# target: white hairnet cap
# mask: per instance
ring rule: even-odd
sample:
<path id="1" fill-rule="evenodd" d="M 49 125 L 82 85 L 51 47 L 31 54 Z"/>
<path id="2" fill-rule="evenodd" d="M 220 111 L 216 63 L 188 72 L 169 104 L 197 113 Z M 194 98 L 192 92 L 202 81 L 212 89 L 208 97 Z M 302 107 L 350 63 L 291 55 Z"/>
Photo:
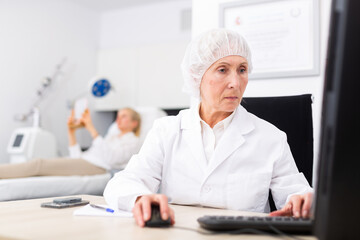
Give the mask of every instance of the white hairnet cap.
<path id="1" fill-rule="evenodd" d="M 243 57 L 248 61 L 249 73 L 252 71 L 251 52 L 246 40 L 239 34 L 237 32 L 226 29 L 213 29 L 202 34 L 190 42 L 188 46 L 181 66 L 184 79 L 183 91 L 196 98 L 200 98 L 200 83 L 204 74 L 209 67 L 218 60 L 224 57 L 232 55 L 237 55 Z"/>

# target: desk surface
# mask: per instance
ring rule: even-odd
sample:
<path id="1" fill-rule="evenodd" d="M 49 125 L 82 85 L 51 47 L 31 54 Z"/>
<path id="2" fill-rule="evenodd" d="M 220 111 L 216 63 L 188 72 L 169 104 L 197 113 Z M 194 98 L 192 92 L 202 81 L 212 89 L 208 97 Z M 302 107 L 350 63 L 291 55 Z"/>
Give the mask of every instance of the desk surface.
<path id="1" fill-rule="evenodd" d="M 226 234 L 208 235 L 203 235 L 199 233 L 175 228 L 168 228 L 164 229 L 154 228 L 141 228 L 136 225 L 133 218 L 73 216 L 73 211 L 79 207 L 74 208 L 58 209 L 40 208 L 42 202 L 52 201 L 52 198 L 44 198 L 42 199 L 24 200 L 18 201 L 0 202 L 0 239 L 62 239 L 74 239 L 78 240 L 85 239 L 168 239 L 235 239 L 275 239 L 272 237 L 253 235 L 230 235 Z M 196 220 L 199 217 L 205 215 L 262 215 L 261 213 L 252 213 L 218 209 L 172 205 L 175 212 L 176 227 L 184 227 L 206 231 L 200 228 Z M 86 195 L 80 195 L 84 200 L 88 200 L 96 204 L 105 204 L 103 197 Z M 317 239 L 314 237 L 306 236 L 299 239 Z"/>

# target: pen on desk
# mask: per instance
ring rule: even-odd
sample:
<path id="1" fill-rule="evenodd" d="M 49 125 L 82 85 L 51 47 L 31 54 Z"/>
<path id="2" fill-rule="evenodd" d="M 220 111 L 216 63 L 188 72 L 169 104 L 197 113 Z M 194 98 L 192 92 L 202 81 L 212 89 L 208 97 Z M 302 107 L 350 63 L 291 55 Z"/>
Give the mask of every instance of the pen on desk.
<path id="1" fill-rule="evenodd" d="M 115 211 L 113 209 L 100 206 L 92 204 L 90 204 L 91 207 L 103 210 L 107 212 L 113 213 Z"/>

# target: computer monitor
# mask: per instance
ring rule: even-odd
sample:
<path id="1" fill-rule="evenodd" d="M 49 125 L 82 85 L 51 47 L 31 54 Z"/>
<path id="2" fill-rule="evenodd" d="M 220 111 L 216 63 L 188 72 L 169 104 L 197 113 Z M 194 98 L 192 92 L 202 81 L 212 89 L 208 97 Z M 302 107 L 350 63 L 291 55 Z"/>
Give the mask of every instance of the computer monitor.
<path id="1" fill-rule="evenodd" d="M 318 172 L 318 180 L 316 189 L 315 220 L 315 234 L 320 240 L 327 239 L 360 239 L 359 219 L 360 215 L 360 75 L 360 0 L 333 0 L 331 12 L 330 31 L 326 67 L 321 130 L 320 150 Z"/>

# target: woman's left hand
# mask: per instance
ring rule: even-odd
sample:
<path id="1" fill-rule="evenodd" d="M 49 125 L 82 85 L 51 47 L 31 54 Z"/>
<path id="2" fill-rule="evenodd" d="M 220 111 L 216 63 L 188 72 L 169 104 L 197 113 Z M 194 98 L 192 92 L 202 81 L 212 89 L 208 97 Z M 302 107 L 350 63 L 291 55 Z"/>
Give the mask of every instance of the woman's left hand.
<path id="1" fill-rule="evenodd" d="M 95 139 L 98 135 L 98 133 L 93 124 L 92 121 L 89 109 L 86 109 L 82 115 L 80 121 L 90 133 L 93 139 Z"/>
<path id="2" fill-rule="evenodd" d="M 312 192 L 301 195 L 296 195 L 292 196 L 286 205 L 281 209 L 270 213 L 270 216 L 293 216 L 298 218 L 300 217 L 305 218 L 309 218 L 310 210 L 312 203 L 313 198 L 313 194 Z"/>
<path id="3" fill-rule="evenodd" d="M 89 109 L 85 109 L 85 111 L 83 112 L 80 120 L 83 125 L 84 123 L 85 128 L 88 128 L 93 126 L 93 125 Z"/>

